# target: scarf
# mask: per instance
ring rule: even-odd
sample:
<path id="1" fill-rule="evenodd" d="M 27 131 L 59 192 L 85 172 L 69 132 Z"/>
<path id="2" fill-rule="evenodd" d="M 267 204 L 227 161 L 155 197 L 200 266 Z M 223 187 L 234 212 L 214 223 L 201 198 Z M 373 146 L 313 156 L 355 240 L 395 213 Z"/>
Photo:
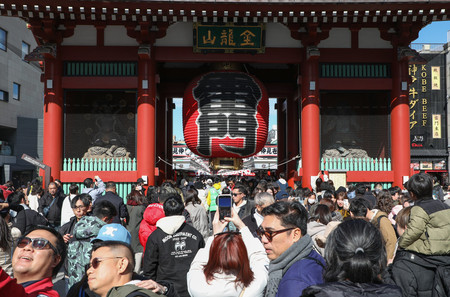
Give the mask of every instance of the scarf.
<path id="1" fill-rule="evenodd" d="M 313 243 L 309 234 L 302 237 L 284 252 L 281 256 L 274 260 L 270 262 L 269 267 L 269 278 L 266 289 L 265 293 L 265 297 L 272 297 L 276 296 L 278 289 L 279 284 L 283 276 L 290 267 L 296 262 L 303 259 L 310 253 L 313 248 Z"/>

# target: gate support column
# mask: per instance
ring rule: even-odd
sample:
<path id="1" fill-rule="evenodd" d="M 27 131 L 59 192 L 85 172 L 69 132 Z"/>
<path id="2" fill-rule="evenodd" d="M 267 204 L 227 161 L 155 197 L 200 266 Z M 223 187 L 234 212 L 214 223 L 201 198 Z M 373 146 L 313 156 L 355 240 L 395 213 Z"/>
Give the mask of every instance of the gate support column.
<path id="1" fill-rule="evenodd" d="M 44 165 L 45 164 L 51 167 L 51 175 L 53 179 L 60 179 L 60 171 L 62 170 L 63 144 L 63 99 L 61 79 L 62 73 L 62 64 L 59 55 L 57 54 L 58 46 L 55 45 L 55 50 L 54 54 L 44 54 L 45 60 L 44 85 L 45 85 L 44 94 L 44 111 L 43 115 L 44 123 L 43 156 Z M 47 186 L 50 181 L 46 179 L 43 184 Z"/>
<path id="2" fill-rule="evenodd" d="M 155 71 L 154 48 L 149 45 L 141 45 L 138 50 L 139 54 L 138 63 L 138 91 L 137 114 L 137 177 L 146 176 L 148 177 L 148 185 L 155 185 L 155 106 L 156 90 Z"/>
<path id="3" fill-rule="evenodd" d="M 393 186 L 398 186 L 403 188 L 403 176 L 409 176 L 410 172 L 410 147 L 409 108 L 408 85 L 408 61 L 407 57 L 402 57 L 397 55 L 397 51 L 393 51 L 396 56 L 393 63 L 392 72 L 393 82 L 391 104 L 391 138 L 392 160 L 392 169 L 394 172 L 394 181 Z"/>
<path id="4" fill-rule="evenodd" d="M 302 109 L 301 118 L 301 130 L 302 162 L 303 174 L 302 183 L 303 187 L 311 188 L 311 177 L 318 175 L 320 168 L 320 116 L 318 78 L 318 48 L 310 46 L 305 49 L 305 58 L 302 64 L 302 101 L 301 105 Z"/>

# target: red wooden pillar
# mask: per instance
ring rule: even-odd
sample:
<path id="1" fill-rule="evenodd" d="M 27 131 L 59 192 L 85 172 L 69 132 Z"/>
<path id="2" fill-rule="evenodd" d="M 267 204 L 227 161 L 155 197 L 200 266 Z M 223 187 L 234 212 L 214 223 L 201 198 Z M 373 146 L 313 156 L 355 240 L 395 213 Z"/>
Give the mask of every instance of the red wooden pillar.
<path id="1" fill-rule="evenodd" d="M 318 175 L 320 168 L 320 113 L 319 102 L 318 79 L 318 56 L 307 57 L 302 64 L 302 101 L 301 105 L 302 109 L 301 114 L 301 128 L 302 164 L 303 174 L 302 183 L 303 187 L 307 187 L 311 188 L 311 176 L 315 176 Z"/>
<path id="2" fill-rule="evenodd" d="M 277 106 L 276 104 L 277 112 L 277 145 L 278 155 L 277 153 L 278 162 L 277 175 L 281 172 L 286 172 L 286 167 L 285 163 L 287 158 L 286 149 L 286 134 L 287 130 L 286 125 L 285 102 L 285 98 L 277 98 Z"/>
<path id="3" fill-rule="evenodd" d="M 48 54 L 45 55 L 44 90 L 44 110 L 43 117 L 44 121 L 43 142 L 43 160 L 45 164 L 51 167 L 51 173 L 52 179 L 60 179 L 60 171 L 62 170 L 63 146 L 63 104 L 61 78 L 62 74 L 62 65 L 59 54 L 55 56 Z M 43 184 L 47 186 L 50 181 L 45 180 Z"/>
<path id="4" fill-rule="evenodd" d="M 172 166 L 167 164 L 167 163 L 172 164 L 173 164 L 173 111 L 174 107 L 172 98 L 167 98 L 166 103 L 167 112 L 166 121 L 167 130 L 166 131 L 166 160 L 167 162 L 165 167 L 166 173 L 166 178 L 175 180 L 174 179 L 174 171 Z"/>
<path id="5" fill-rule="evenodd" d="M 409 116 L 409 105 L 408 88 L 407 84 L 408 80 L 408 61 L 406 57 L 402 58 L 398 61 L 397 54 L 397 50 L 394 48 L 395 58 L 392 67 L 392 78 L 393 84 L 392 88 L 391 109 L 391 141 L 392 169 L 394 173 L 394 182 L 393 186 L 398 186 L 403 188 L 403 176 L 409 176 L 410 170 L 410 139 Z"/>
<path id="6" fill-rule="evenodd" d="M 297 175 L 297 159 L 291 160 L 299 154 L 299 122 L 297 102 L 296 98 L 292 97 L 287 98 L 287 126 L 287 159 L 292 161 L 287 162 L 287 175 L 288 185 L 294 188 L 294 182 Z"/>
<path id="7" fill-rule="evenodd" d="M 138 86 L 137 119 L 137 177 L 146 176 L 148 177 L 148 185 L 155 185 L 155 101 L 156 93 L 155 70 L 155 61 L 153 57 L 154 47 L 142 46 L 139 50 L 138 67 Z"/>

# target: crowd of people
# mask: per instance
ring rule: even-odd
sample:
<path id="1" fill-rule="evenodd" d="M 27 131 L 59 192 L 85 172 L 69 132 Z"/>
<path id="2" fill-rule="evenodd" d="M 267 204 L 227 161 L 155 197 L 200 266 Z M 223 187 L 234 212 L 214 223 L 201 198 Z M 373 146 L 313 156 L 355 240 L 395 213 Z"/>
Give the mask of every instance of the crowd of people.
<path id="1" fill-rule="evenodd" d="M 282 174 L 275 178 L 270 176 L 260 179 L 241 177 L 204 176 L 178 181 L 167 180 L 161 186 L 146 186 L 140 178 L 125 199 L 117 194 L 115 182 L 103 182 L 99 176 L 85 179 L 82 191 L 76 184 L 69 185 L 69 193 L 64 193 L 60 180 L 49 183 L 45 191 L 37 180 L 15 190 L 12 181 L 0 186 L 0 296 L 62 296 L 140 297 L 162 296 L 197 297 L 206 296 L 228 297 L 371 296 L 450 297 L 450 192 L 440 186 L 436 179 L 425 173 L 414 174 L 404 185 L 405 189 L 394 187 L 383 189 L 380 183 L 373 189 L 367 184 L 350 185 L 335 187 L 332 181 L 318 178 L 314 188 L 304 188 L 297 181 L 292 189 Z M 229 197 L 231 204 L 225 217 L 218 198 Z M 63 276 L 64 287 L 55 291 L 53 281 L 58 273 Z"/>

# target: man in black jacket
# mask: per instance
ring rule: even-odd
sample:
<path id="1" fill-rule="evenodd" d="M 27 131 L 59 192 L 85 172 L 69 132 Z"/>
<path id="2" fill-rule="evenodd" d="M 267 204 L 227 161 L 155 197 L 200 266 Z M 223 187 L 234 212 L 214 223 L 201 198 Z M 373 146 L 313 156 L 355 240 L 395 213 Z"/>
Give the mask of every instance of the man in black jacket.
<path id="1" fill-rule="evenodd" d="M 186 276 L 192 262 L 198 250 L 204 247 L 205 243 L 201 234 L 193 227 L 185 223 L 185 218 L 182 214 L 184 209 L 184 205 L 180 196 L 175 193 L 164 202 L 163 207 L 166 217 L 159 219 L 156 225 L 158 227 L 148 238 L 145 250 L 143 266 L 144 276 L 149 278 L 158 282 L 162 280 L 168 281 L 173 283 L 180 297 L 189 297 Z"/>
<path id="2" fill-rule="evenodd" d="M 41 215 L 35 211 L 27 207 L 25 203 L 26 197 L 23 192 L 16 192 L 7 197 L 10 201 L 10 207 L 17 212 L 17 213 L 13 221 L 13 225 L 11 226 L 18 228 L 22 234 L 29 232 L 33 227 L 38 225 L 42 225 L 47 226 L 47 220 Z"/>
<path id="3" fill-rule="evenodd" d="M 115 217 L 113 218 L 112 223 L 116 223 L 121 224 L 123 219 L 124 221 L 128 216 L 128 212 L 126 207 L 122 198 L 116 194 L 116 186 L 115 182 L 110 181 L 106 183 L 105 191 L 105 195 L 100 197 L 95 200 L 94 205 L 99 202 L 101 201 L 105 201 L 105 200 L 110 202 L 115 206 L 117 213 Z"/>
<path id="4" fill-rule="evenodd" d="M 38 211 L 48 220 L 49 226 L 54 228 L 60 226 L 61 220 L 61 210 L 63 201 L 65 197 L 57 193 L 57 186 L 54 182 L 50 182 L 48 186 L 48 191 L 39 200 L 39 206 Z"/>
<path id="5" fill-rule="evenodd" d="M 251 212 L 251 211 L 254 206 L 254 202 L 247 199 L 248 192 L 246 187 L 242 184 L 236 184 L 233 189 L 232 191 L 233 207 L 235 211 L 241 219 L 243 219 L 252 213 Z"/>

